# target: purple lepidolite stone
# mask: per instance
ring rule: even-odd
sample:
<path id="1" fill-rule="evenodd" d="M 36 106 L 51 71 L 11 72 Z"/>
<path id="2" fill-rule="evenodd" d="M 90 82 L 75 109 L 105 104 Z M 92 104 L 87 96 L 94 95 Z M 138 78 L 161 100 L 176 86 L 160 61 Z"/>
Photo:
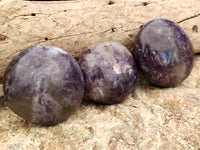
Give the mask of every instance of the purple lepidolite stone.
<path id="1" fill-rule="evenodd" d="M 45 125 L 54 125 L 65 120 L 74 110 L 78 108 L 82 100 L 84 92 L 84 81 L 82 73 L 78 64 L 75 59 L 66 52 L 60 49 L 55 47 L 45 46 L 36 46 L 27 49 L 22 52 L 11 62 L 6 71 L 4 77 L 4 83 L 3 87 L 6 101 L 9 107 L 17 114 L 27 120 L 38 124 Z"/>
<path id="2" fill-rule="evenodd" d="M 193 63 L 193 50 L 192 45 L 190 41 L 182 29 L 171 21 L 164 19 L 158 19 L 150 22 L 143 26 L 143 27 L 138 33 L 135 42 L 135 47 L 134 56 L 136 63 L 141 70 L 143 74 L 152 84 L 163 87 L 170 87 L 175 86 L 180 83 L 187 78 L 190 73 L 192 69 Z"/>
<path id="3" fill-rule="evenodd" d="M 107 104 L 113 104 L 122 102 L 132 91 L 134 87 L 136 80 L 136 66 L 133 57 L 126 47 L 125 47 L 119 43 L 115 42 L 103 42 L 93 46 L 83 53 L 79 60 L 79 64 L 83 73 L 85 80 L 85 90 L 86 96 L 98 103 Z"/>

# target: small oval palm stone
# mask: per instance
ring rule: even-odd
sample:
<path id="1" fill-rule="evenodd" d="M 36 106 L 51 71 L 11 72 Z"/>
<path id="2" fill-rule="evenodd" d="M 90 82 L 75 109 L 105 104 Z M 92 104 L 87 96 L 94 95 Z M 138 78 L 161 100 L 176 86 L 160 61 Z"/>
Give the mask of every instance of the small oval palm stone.
<path id="1" fill-rule="evenodd" d="M 136 79 L 136 66 L 133 57 L 129 51 L 123 46 L 119 43 L 115 42 L 104 42 L 96 45 L 90 48 L 84 52 L 79 60 L 79 64 L 83 73 L 85 80 L 86 96 L 98 103 L 107 104 L 113 104 L 122 102 L 133 90 Z"/>
<path id="2" fill-rule="evenodd" d="M 136 62 L 138 66 L 141 70 L 143 74 L 152 84 L 163 87 L 171 87 L 175 86 L 180 83 L 187 78 L 191 71 L 193 66 L 193 50 L 192 45 L 190 41 L 182 29 L 171 21 L 164 19 L 158 19 L 150 22 L 143 26 L 143 27 L 138 33 L 135 42 L 135 46 L 134 57 Z"/>
<path id="3" fill-rule="evenodd" d="M 77 108 L 78 108 L 82 100 L 83 95 L 84 91 L 84 80 L 79 66 L 75 59 L 66 52 L 60 49 L 55 47 L 45 46 L 38 46 L 29 48 L 20 53 L 9 65 L 4 76 L 4 92 L 6 101 L 9 107 L 17 114 L 27 120 L 38 124 L 45 125 L 54 125 L 65 120 Z"/>

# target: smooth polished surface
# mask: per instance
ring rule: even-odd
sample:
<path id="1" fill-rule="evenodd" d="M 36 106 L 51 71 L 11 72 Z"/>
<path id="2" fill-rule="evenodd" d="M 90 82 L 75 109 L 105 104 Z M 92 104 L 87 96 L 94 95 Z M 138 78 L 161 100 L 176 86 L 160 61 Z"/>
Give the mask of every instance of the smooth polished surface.
<path id="1" fill-rule="evenodd" d="M 100 103 L 107 104 L 121 103 L 132 91 L 134 87 L 136 80 L 136 66 L 133 57 L 126 47 L 125 47 L 119 43 L 115 42 L 104 42 L 96 45 L 90 48 L 82 54 L 79 60 L 79 63 L 85 79 L 86 95 L 93 100 Z"/>
<path id="2" fill-rule="evenodd" d="M 144 76 L 153 84 L 158 86 L 167 87 L 175 86 L 182 82 L 183 80 L 187 78 L 190 73 L 192 69 L 193 63 L 193 50 L 192 45 L 189 39 L 182 29 L 169 20 L 163 19 L 158 19 L 150 22 L 145 25 L 139 32 L 136 38 L 135 42 L 135 46 L 134 57 L 138 66 L 141 70 Z"/>
<path id="3" fill-rule="evenodd" d="M 27 49 L 19 54 L 9 65 L 4 76 L 4 93 L 6 101 L 9 107 L 17 114 L 27 120 L 36 123 L 43 125 L 53 125 L 63 121 L 69 117 L 81 103 L 84 91 L 84 83 L 82 74 L 79 66 L 75 59 L 66 52 L 60 49 L 55 47 L 43 46 L 38 46 Z"/>

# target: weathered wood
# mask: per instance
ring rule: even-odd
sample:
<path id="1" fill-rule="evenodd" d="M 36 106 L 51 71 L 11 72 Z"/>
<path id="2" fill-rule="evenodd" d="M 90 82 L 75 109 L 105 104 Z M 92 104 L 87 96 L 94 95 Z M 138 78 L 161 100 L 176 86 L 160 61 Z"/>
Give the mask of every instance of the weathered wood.
<path id="1" fill-rule="evenodd" d="M 200 27 L 200 11 L 199 0 L 150 0 L 143 1 L 139 0 L 115 0 L 111 1 L 107 0 L 103 0 L 67 1 L 51 2 L 12 0 L 2 0 L 0 3 L 0 80 L 2 79 L 5 69 L 12 59 L 21 51 L 29 46 L 38 45 L 50 45 L 59 47 L 67 51 L 75 57 L 79 57 L 82 52 L 92 45 L 98 42 L 111 40 L 120 42 L 126 46 L 132 51 L 133 50 L 132 46 L 134 41 L 134 37 L 142 25 L 153 19 L 160 18 L 170 19 L 180 25 L 185 31 L 187 33 L 193 44 L 195 52 L 200 52 L 200 36 L 198 27 Z"/>
<path id="2" fill-rule="evenodd" d="M 157 149 L 200 149 L 200 94 L 200 55 L 195 56 L 194 67 L 191 74 L 185 81 L 175 88 L 161 88 L 150 86 L 143 77 L 139 75 L 135 90 L 123 103 L 115 105 L 98 105 L 88 102 L 83 102 L 79 110 L 66 121 L 56 126 L 50 127 L 42 127 L 25 121 L 10 110 L 5 104 L 2 95 L 2 85 L 0 82 L 0 150 L 9 149 L 32 150 L 39 149 L 58 150 L 62 149 L 73 150 L 92 150 Z M 194 46 L 196 52 L 200 52 L 200 40 L 198 28 L 200 25 L 200 7 L 199 0 L 149 0 L 145 1 L 139 0 L 115 0 L 111 1 L 107 0 L 90 0 L 67 2 L 32 2 L 17 0 L 13 1 L 9 0 L 0 1 L 0 77 L 1 79 L 5 69 L 14 56 L 24 49 L 30 46 L 39 44 L 56 46 L 64 49 L 76 57 L 80 56 L 81 52 L 91 45 L 101 41 L 112 40 L 120 42 L 128 47 L 131 51 L 135 36 L 141 26 L 152 19 L 161 18 L 166 18 L 176 22 L 184 29 L 190 38 Z"/>

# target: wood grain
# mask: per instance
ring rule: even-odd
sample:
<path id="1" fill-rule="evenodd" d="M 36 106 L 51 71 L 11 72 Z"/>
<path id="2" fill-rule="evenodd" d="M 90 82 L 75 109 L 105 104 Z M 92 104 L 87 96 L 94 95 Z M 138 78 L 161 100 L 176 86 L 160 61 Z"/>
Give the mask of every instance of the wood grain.
<path id="1" fill-rule="evenodd" d="M 78 58 L 82 52 L 92 45 L 99 42 L 112 40 L 113 41 L 117 41 L 127 46 L 130 51 L 133 51 L 134 38 L 141 26 L 151 20 L 158 18 L 164 18 L 172 20 L 183 28 L 193 43 L 195 53 L 200 52 L 200 37 L 199 33 L 200 21 L 200 11 L 199 0 L 145 0 L 147 1 L 139 0 L 99 0 L 95 1 L 91 0 L 79 1 L 58 1 L 60 2 L 52 1 L 33 1 L 11 0 L 2 0 L 0 3 L 0 80 L 2 80 L 5 69 L 13 58 L 24 49 L 30 46 L 37 45 L 48 45 L 60 47 L 68 52 L 75 57 Z"/>

